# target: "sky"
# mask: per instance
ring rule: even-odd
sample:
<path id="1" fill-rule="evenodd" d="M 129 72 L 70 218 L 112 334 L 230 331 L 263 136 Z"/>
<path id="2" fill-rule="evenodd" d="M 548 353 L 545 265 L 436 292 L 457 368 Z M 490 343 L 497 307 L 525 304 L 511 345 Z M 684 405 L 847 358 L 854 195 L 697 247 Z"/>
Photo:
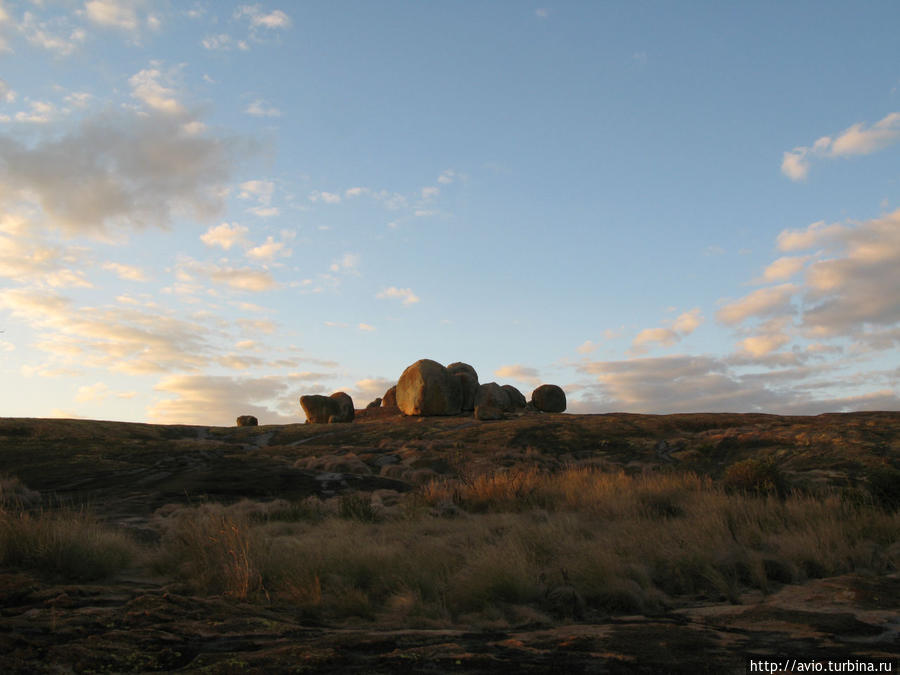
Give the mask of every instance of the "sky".
<path id="1" fill-rule="evenodd" d="M 360 409 L 396 382 L 405 367 L 421 358 L 472 364 L 482 380 L 513 384 L 527 395 L 542 382 L 564 387 L 570 412 L 763 412 L 789 414 L 900 409 L 900 4 L 894 2 L 498 2 L 412 0 L 250 3 L 134 0 L 0 0 L 0 417 L 89 417 L 138 422 L 230 425 L 239 414 L 255 414 L 262 423 L 302 422 L 299 395 L 346 390 Z"/>

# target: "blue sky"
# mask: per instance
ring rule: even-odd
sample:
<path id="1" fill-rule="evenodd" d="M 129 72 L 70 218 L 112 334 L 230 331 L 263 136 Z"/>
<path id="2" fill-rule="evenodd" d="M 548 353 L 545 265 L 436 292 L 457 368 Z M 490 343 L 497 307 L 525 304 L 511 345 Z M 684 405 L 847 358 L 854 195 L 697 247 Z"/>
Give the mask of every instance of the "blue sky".
<path id="1" fill-rule="evenodd" d="M 484 381 L 516 384 L 526 394 L 543 381 L 565 387 L 571 412 L 757 411 L 805 414 L 856 409 L 900 409 L 900 49 L 896 37 L 900 8 L 895 2 L 845 3 L 342 2 L 294 3 L 0 0 L 0 331 L 0 415 L 62 416 L 174 423 L 231 424 L 238 414 L 256 414 L 262 422 L 302 421 L 299 395 L 347 390 L 360 408 L 396 381 L 405 366 L 420 358 L 471 363 Z"/>

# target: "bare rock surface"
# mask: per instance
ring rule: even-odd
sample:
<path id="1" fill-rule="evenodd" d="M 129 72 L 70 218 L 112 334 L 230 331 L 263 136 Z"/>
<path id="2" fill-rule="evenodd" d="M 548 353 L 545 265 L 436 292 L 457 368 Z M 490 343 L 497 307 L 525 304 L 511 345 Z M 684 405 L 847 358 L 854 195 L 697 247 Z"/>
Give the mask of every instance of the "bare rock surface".
<path id="1" fill-rule="evenodd" d="M 405 369 L 397 383 L 397 405 L 406 416 L 443 416 L 460 414 L 462 408 L 462 393 L 459 379 L 455 377 L 442 365 L 430 359 L 421 359 Z"/>

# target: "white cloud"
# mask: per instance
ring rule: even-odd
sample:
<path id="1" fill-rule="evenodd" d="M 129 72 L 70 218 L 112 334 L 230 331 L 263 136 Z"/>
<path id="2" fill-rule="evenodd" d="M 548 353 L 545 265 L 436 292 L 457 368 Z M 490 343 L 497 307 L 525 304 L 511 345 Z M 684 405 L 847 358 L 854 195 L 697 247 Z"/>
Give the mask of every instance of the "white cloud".
<path id="1" fill-rule="evenodd" d="M 248 232 L 248 228 L 237 223 L 230 223 L 224 222 L 219 225 L 212 226 L 200 237 L 202 242 L 208 246 L 218 246 L 228 251 L 235 244 L 243 245 L 247 243 L 245 236 Z"/>
<path id="2" fill-rule="evenodd" d="M 402 304 L 407 305 L 414 304 L 420 302 L 420 298 L 409 288 L 400 288 L 392 286 L 377 293 L 376 298 L 381 299 L 402 299 Z"/>
<path id="3" fill-rule="evenodd" d="M 240 191 L 238 195 L 239 199 L 253 199 L 262 204 L 268 205 L 271 201 L 274 191 L 274 185 L 273 181 L 254 180 L 240 183 Z"/>
<path id="4" fill-rule="evenodd" d="M 373 326 L 369 324 L 365 323 L 359 323 L 357 328 L 361 331 L 366 332 L 371 332 L 376 330 L 377 329 Z"/>
<path id="5" fill-rule="evenodd" d="M 141 26 L 137 11 L 137 6 L 142 3 L 132 0 L 89 0 L 85 5 L 86 16 L 91 21 L 100 26 L 132 32 L 137 30 Z"/>
<path id="6" fill-rule="evenodd" d="M 277 288 L 278 284 L 268 271 L 249 268 L 236 268 L 228 266 L 222 267 L 215 265 L 211 265 L 203 269 L 213 281 L 225 284 L 234 289 L 255 292 L 261 292 Z"/>
<path id="7" fill-rule="evenodd" d="M 56 111 L 54 104 L 41 101 L 29 101 L 30 110 L 17 112 L 14 119 L 19 122 L 38 124 L 46 124 L 52 121 Z"/>
<path id="8" fill-rule="evenodd" d="M 269 236 L 264 243 L 252 248 L 247 251 L 247 256 L 252 259 L 259 261 L 271 261 L 280 256 L 289 256 L 292 250 L 285 248 L 284 242 L 275 242 L 272 236 Z"/>
<path id="9" fill-rule="evenodd" d="M 767 266 L 763 273 L 759 283 L 770 283 L 780 281 L 785 281 L 796 275 L 803 267 L 810 258 L 810 256 L 784 256 L 777 259 Z"/>
<path id="10" fill-rule="evenodd" d="M 108 262 L 103 265 L 103 268 L 116 274 L 120 279 L 141 282 L 149 280 L 146 274 L 140 267 L 114 262 Z"/>
<path id="11" fill-rule="evenodd" d="M 145 309 L 131 306 L 75 306 L 69 299 L 55 293 L 30 289 L 9 289 L 0 291 L 0 307 L 41 332 L 42 338 L 34 347 L 49 354 L 55 368 L 72 366 L 101 368 L 131 374 L 143 374 L 175 370 L 190 371 L 205 366 L 211 348 L 202 336 L 209 333 L 204 325 L 179 319 L 157 307 Z"/>
<path id="12" fill-rule="evenodd" d="M 728 325 L 735 325 L 752 318 L 779 316 L 793 312 L 791 301 L 794 293 L 798 290 L 798 286 L 791 284 L 783 284 L 778 286 L 756 290 L 740 299 L 724 306 L 716 314 L 718 321 Z"/>
<path id="13" fill-rule="evenodd" d="M 6 81 L 0 78 L 0 102 L 11 103 L 15 101 L 17 97 L 16 92 L 11 89 Z"/>
<path id="14" fill-rule="evenodd" d="M 576 352 L 583 354 L 588 354 L 593 352 L 597 350 L 601 345 L 590 340 L 586 340 L 583 344 L 576 348 Z"/>
<path id="15" fill-rule="evenodd" d="M 315 190 L 309 194 L 308 199 L 313 202 L 321 201 L 327 204 L 337 204 L 341 202 L 341 198 L 340 194 Z"/>
<path id="16" fill-rule="evenodd" d="M 281 10 L 274 10 L 268 13 L 264 13 L 259 4 L 254 5 L 244 5 L 235 10 L 234 14 L 235 18 L 241 18 L 245 17 L 249 19 L 251 26 L 269 29 L 287 29 L 293 24 L 289 16 Z"/>
<path id="17" fill-rule="evenodd" d="M 538 372 L 535 368 L 524 366 L 520 364 L 502 366 L 494 371 L 495 376 L 502 379 L 511 379 L 531 384 L 536 386 L 542 382 Z"/>
<path id="18" fill-rule="evenodd" d="M 422 187 L 421 194 L 422 199 L 428 200 L 434 198 L 438 196 L 440 192 L 440 188 L 433 186 Z"/>
<path id="19" fill-rule="evenodd" d="M 854 155 L 865 155 L 880 151 L 900 141 L 900 112 L 892 112 L 871 126 L 861 123 L 854 124 L 834 137 L 827 136 L 820 138 L 811 146 L 799 146 L 783 154 L 781 170 L 788 178 L 797 181 L 807 178 L 811 159 L 844 157 Z"/>
<path id="20" fill-rule="evenodd" d="M 663 327 L 644 329 L 632 340 L 631 352 L 635 354 L 646 353 L 652 345 L 670 346 L 692 333 L 703 321 L 700 309 L 696 308 L 680 315 L 675 319 L 666 323 Z"/>
<path id="21" fill-rule="evenodd" d="M 206 220 L 221 210 L 223 189 L 230 172 L 231 146 L 218 139 L 186 134 L 182 128 L 183 120 L 153 112 L 145 115 L 105 113 L 88 118 L 73 130 L 27 145 L 19 138 L 0 135 L 0 207 L 11 211 L 24 202 L 39 206 L 44 223 L 73 233 L 106 234 L 111 227 L 167 226 L 177 214 Z"/>
<path id="22" fill-rule="evenodd" d="M 53 52 L 58 56 L 63 57 L 71 55 L 85 40 L 86 34 L 82 28 L 68 28 L 61 19 L 55 27 L 63 33 L 54 32 L 48 23 L 38 21 L 34 15 L 26 11 L 18 28 L 25 34 L 26 39 L 32 44 Z"/>
<path id="23" fill-rule="evenodd" d="M 0 277 L 6 277 L 20 283 L 26 282 L 37 285 L 55 288 L 88 287 L 93 286 L 85 277 L 84 269 L 89 266 L 83 250 L 69 246 L 61 246 L 48 242 L 25 231 L 13 231 L 11 236 L 0 235 Z"/>
<path id="24" fill-rule="evenodd" d="M 228 51 L 234 49 L 238 49 L 242 51 L 249 51 L 249 44 L 244 40 L 237 40 L 228 34 L 222 33 L 221 34 L 209 35 L 202 39 L 201 44 L 204 48 L 209 50 Z"/>
<path id="25" fill-rule="evenodd" d="M 360 256 L 355 253 L 345 253 L 341 258 L 330 265 L 330 270 L 333 272 L 344 272 L 355 273 L 360 261 Z"/>
<path id="26" fill-rule="evenodd" d="M 141 70 L 128 80 L 132 88 L 132 96 L 159 112 L 172 115 L 180 115 L 184 113 L 184 108 L 175 96 L 175 90 L 163 85 L 160 81 L 164 76 L 159 69 L 155 67 Z"/>
<path id="27" fill-rule="evenodd" d="M 789 342 L 791 337 L 785 334 L 766 334 L 749 337 L 741 341 L 739 345 L 742 350 L 754 357 L 762 357 L 774 352 Z"/>
<path id="28" fill-rule="evenodd" d="M 440 184 L 449 184 L 453 182 L 456 177 L 455 170 L 449 169 L 441 173 L 437 180 Z"/>
<path id="29" fill-rule="evenodd" d="M 233 426 L 238 415 L 248 414 L 256 416 L 262 424 L 301 422 L 299 406 L 296 402 L 300 391 L 291 392 L 289 378 L 277 376 L 256 378 L 223 376 L 178 374 L 165 376 L 154 387 L 155 391 L 174 396 L 156 403 L 148 409 L 148 415 L 153 422 L 164 424 L 195 424 Z M 293 413 L 283 414 L 296 407 Z"/>
<path id="30" fill-rule="evenodd" d="M 262 117 L 280 117 L 282 113 L 279 109 L 273 106 L 268 106 L 262 99 L 257 99 L 250 103 L 245 110 L 245 113 L 253 116 Z"/>

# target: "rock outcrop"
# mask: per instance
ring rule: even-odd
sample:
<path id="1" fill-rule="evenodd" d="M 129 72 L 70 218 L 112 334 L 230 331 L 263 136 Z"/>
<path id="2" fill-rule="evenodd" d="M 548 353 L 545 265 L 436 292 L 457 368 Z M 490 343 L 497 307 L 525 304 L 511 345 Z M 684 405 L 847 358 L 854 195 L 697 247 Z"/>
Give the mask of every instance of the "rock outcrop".
<path id="1" fill-rule="evenodd" d="M 378 397 L 368 404 L 367 403 L 366 409 L 370 409 L 377 408 L 381 407 L 382 403 L 382 398 Z"/>
<path id="2" fill-rule="evenodd" d="M 242 415 L 236 418 L 236 426 L 240 427 L 247 426 L 258 426 L 258 420 L 255 416 L 249 415 Z"/>
<path id="3" fill-rule="evenodd" d="M 447 366 L 447 371 L 459 380 L 462 397 L 462 411 L 470 411 L 474 410 L 476 397 L 479 385 L 478 376 L 475 370 L 471 365 L 460 362 L 456 362 Z"/>
<path id="4" fill-rule="evenodd" d="M 405 415 L 425 416 L 440 415 L 455 415 L 462 411 L 462 392 L 459 378 L 455 377 L 441 364 L 429 359 L 421 359 L 405 369 L 398 382 L 396 390 L 397 405 Z"/>
<path id="5" fill-rule="evenodd" d="M 381 406 L 386 408 L 391 407 L 397 407 L 397 402 L 396 393 L 397 387 L 394 385 L 386 391 L 381 400 Z"/>
<path id="6" fill-rule="evenodd" d="M 494 382 L 486 383 L 480 385 L 476 396 L 475 407 L 475 417 L 480 420 L 487 420 L 502 419 L 505 412 L 511 412 L 513 408 L 508 394 L 501 386 Z"/>
<path id="7" fill-rule="evenodd" d="M 508 384 L 501 387 L 508 395 L 511 405 L 514 410 L 518 410 L 525 409 L 527 405 L 527 402 L 525 397 L 517 388 Z"/>
<path id="8" fill-rule="evenodd" d="M 344 392 L 336 392 L 330 396 L 314 395 L 300 396 L 300 404 L 306 415 L 308 423 L 322 424 L 329 423 L 345 423 L 353 421 L 355 413 L 352 398 Z"/>
<path id="9" fill-rule="evenodd" d="M 565 411 L 566 407 L 566 397 L 564 392 L 559 386 L 550 384 L 542 384 L 533 391 L 531 402 L 538 411 L 557 413 Z"/>

